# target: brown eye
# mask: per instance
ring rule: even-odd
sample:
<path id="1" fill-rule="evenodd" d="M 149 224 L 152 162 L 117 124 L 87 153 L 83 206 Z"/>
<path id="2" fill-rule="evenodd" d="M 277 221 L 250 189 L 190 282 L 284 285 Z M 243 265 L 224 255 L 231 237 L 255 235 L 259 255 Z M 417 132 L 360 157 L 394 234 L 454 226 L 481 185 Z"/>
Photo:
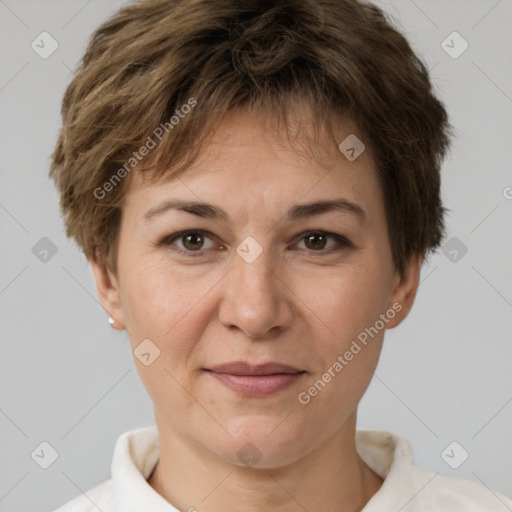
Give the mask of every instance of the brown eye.
<path id="1" fill-rule="evenodd" d="M 201 256 L 203 250 L 209 249 L 213 248 L 215 244 L 212 241 L 210 245 L 205 247 L 205 240 L 211 240 L 210 233 L 199 230 L 189 230 L 176 233 L 163 239 L 158 245 L 163 246 L 176 246 L 172 248 L 179 252 L 185 253 L 188 256 Z M 174 242 L 181 242 L 181 244 Z"/>
<path id="2" fill-rule="evenodd" d="M 313 232 L 308 232 L 302 235 L 300 241 L 304 241 L 304 244 L 309 253 L 313 253 L 317 252 L 321 255 L 352 247 L 352 244 L 349 240 L 342 236 L 337 234 L 320 231 L 311 231 Z M 336 242 L 328 247 L 327 244 L 330 238 Z"/>
<path id="3" fill-rule="evenodd" d="M 202 234 L 198 234 L 194 232 L 194 233 L 182 236 L 181 238 L 183 241 L 183 246 L 188 250 L 200 250 L 204 242 L 204 238 Z"/>
<path id="4" fill-rule="evenodd" d="M 325 248 L 327 236 L 322 233 L 315 233 L 317 234 L 312 234 L 305 236 L 304 240 L 307 247 L 311 249 L 319 249 L 321 250 Z"/>
<path id="5" fill-rule="evenodd" d="M 186 230 L 166 237 L 157 244 L 159 246 L 167 246 L 176 251 L 190 257 L 200 257 L 208 249 L 213 249 L 215 245 L 212 234 L 206 231 L 200 230 Z M 353 244 L 346 238 L 340 235 L 334 233 L 319 231 L 311 231 L 302 234 L 299 240 L 300 244 L 304 241 L 306 253 L 316 256 L 326 256 L 332 253 L 353 247 Z M 329 238 L 335 242 L 331 245 L 328 245 Z M 210 246 L 205 246 L 207 240 L 211 241 Z"/>

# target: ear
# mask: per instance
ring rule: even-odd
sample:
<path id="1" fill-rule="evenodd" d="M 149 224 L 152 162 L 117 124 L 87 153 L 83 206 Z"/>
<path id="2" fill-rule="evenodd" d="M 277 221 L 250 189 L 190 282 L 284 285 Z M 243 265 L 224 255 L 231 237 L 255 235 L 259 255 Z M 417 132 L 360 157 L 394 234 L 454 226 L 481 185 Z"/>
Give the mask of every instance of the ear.
<path id="1" fill-rule="evenodd" d="M 390 329 L 395 327 L 401 323 L 407 316 L 413 305 L 419 284 L 421 267 L 423 260 L 423 254 L 416 254 L 411 257 L 405 266 L 404 270 L 401 275 L 396 270 L 393 285 L 393 290 L 387 305 L 388 309 L 393 309 L 396 313 L 394 317 L 386 324 L 386 329 Z"/>
<path id="2" fill-rule="evenodd" d="M 118 330 L 125 330 L 125 322 L 120 300 L 119 282 L 111 270 L 99 259 L 96 261 L 91 261 L 91 265 L 96 286 L 99 300 L 102 306 L 108 315 L 113 318 L 114 322 L 111 326 Z"/>

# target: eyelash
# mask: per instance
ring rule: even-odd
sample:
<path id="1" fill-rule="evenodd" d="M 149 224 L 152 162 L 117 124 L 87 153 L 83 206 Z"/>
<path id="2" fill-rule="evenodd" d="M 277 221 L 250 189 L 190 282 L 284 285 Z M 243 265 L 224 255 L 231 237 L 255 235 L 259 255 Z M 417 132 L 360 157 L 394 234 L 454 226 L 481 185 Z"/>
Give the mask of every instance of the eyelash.
<path id="1" fill-rule="evenodd" d="M 354 246 L 347 238 L 337 234 L 320 230 L 310 230 L 300 235 L 299 242 L 308 236 L 318 234 L 333 238 L 339 244 L 338 247 L 334 247 L 317 251 L 309 250 L 306 252 L 310 252 L 312 256 L 325 256 Z M 213 234 L 207 231 L 198 229 L 196 230 L 186 230 L 167 236 L 157 243 L 157 247 L 167 246 L 171 246 L 174 241 L 181 238 L 189 234 L 198 234 L 204 237 L 213 238 Z M 191 251 L 173 247 L 172 249 L 184 254 L 188 257 L 199 257 L 204 255 L 204 251 L 208 250 Z"/>

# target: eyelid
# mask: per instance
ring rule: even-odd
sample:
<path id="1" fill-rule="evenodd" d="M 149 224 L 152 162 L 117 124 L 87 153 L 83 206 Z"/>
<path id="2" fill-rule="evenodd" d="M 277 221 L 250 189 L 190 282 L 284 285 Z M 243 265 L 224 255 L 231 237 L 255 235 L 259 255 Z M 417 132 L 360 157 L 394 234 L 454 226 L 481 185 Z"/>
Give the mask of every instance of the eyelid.
<path id="1" fill-rule="evenodd" d="M 199 229 L 186 229 L 188 230 L 183 230 L 164 237 L 161 241 L 156 244 L 158 246 L 162 246 L 171 247 L 174 241 L 179 239 L 190 233 L 200 234 L 202 236 L 207 237 L 213 240 L 217 237 L 207 230 Z M 172 249 L 182 254 L 193 257 L 202 255 L 209 249 L 203 249 L 196 251 L 188 251 L 181 249 L 177 247 L 172 247 Z"/>
<path id="2" fill-rule="evenodd" d="M 354 248 L 354 244 L 346 237 L 340 234 L 320 229 L 312 229 L 301 233 L 295 240 L 294 245 L 296 245 L 302 241 L 308 236 L 318 234 L 326 236 L 337 242 L 337 245 L 329 248 L 316 251 L 305 249 L 309 257 L 326 257 L 348 249 Z"/>
<path id="3" fill-rule="evenodd" d="M 340 234 L 320 229 L 312 229 L 303 232 L 297 236 L 299 241 L 308 236 L 318 234 L 328 236 L 341 243 L 344 243 L 348 245 L 353 245 L 351 241 L 346 237 Z"/>
<path id="4" fill-rule="evenodd" d="M 338 246 L 333 247 L 316 251 L 310 250 L 305 251 L 313 256 L 325 256 L 354 247 L 353 243 L 346 237 L 342 235 L 320 229 L 311 229 L 302 232 L 294 238 L 293 246 L 297 244 L 308 236 L 316 234 L 324 235 L 331 238 L 337 242 Z M 171 247 L 174 241 L 183 237 L 188 234 L 193 233 L 215 240 L 217 237 L 212 233 L 203 229 L 186 229 L 164 237 L 154 245 L 159 247 L 164 246 Z M 189 251 L 181 249 L 177 247 L 172 247 L 173 250 L 190 257 L 195 257 L 203 255 L 208 249 L 203 249 L 196 251 Z"/>

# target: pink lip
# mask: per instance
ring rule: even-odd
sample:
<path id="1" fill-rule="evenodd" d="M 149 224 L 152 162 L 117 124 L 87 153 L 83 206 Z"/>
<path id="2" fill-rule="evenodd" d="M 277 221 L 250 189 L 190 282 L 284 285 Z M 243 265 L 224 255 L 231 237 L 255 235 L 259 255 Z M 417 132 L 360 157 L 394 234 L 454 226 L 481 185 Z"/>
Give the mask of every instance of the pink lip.
<path id="1" fill-rule="evenodd" d="M 292 374 L 302 371 L 289 365 L 273 362 L 256 365 L 251 365 L 242 361 L 235 361 L 237 362 L 226 363 L 209 368 L 207 369 L 217 373 L 228 373 L 234 375 L 269 375 L 281 373 L 284 374 Z"/>
<path id="2" fill-rule="evenodd" d="M 267 396 L 282 390 L 296 382 L 305 372 L 288 365 L 277 363 L 269 363 L 253 366 L 243 362 L 235 362 L 216 366 L 207 370 L 212 376 L 231 389 L 246 396 L 259 397 Z"/>

